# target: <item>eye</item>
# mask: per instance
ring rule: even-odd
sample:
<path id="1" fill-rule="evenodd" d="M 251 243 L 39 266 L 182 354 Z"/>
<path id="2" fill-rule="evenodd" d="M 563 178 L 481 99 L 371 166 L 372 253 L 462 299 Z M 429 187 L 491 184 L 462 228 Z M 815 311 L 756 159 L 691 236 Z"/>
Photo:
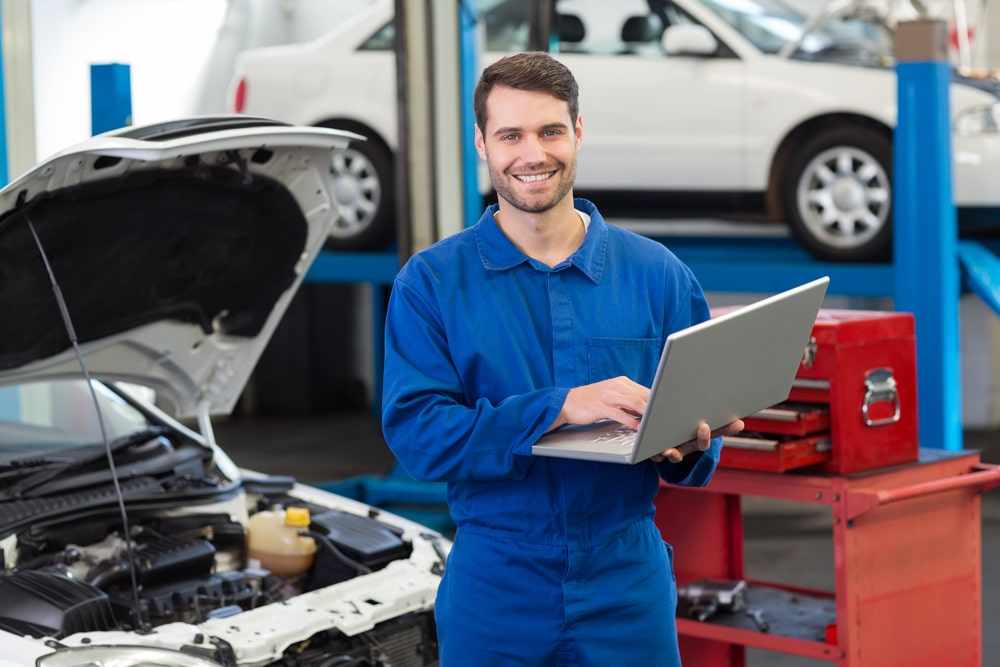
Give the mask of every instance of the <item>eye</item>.
<path id="1" fill-rule="evenodd" d="M 519 135 L 513 134 L 507 134 L 500 137 L 500 141 L 504 142 L 513 141 L 517 139 Z"/>

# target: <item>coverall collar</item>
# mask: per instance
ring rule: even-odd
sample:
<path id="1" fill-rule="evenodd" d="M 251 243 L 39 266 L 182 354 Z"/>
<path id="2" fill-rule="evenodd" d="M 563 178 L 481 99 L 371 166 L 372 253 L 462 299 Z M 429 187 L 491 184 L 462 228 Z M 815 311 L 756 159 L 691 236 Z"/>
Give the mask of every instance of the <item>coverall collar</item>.
<path id="1" fill-rule="evenodd" d="M 578 198 L 574 200 L 574 208 L 590 216 L 590 224 L 583 244 L 564 262 L 552 270 L 560 270 L 569 265 L 575 266 L 594 283 L 599 283 L 605 266 L 608 231 L 606 223 L 594 204 L 586 199 Z M 493 204 L 487 208 L 474 229 L 477 246 L 485 271 L 506 271 L 531 260 L 507 238 L 494 220 L 494 215 L 499 209 L 499 204 Z"/>

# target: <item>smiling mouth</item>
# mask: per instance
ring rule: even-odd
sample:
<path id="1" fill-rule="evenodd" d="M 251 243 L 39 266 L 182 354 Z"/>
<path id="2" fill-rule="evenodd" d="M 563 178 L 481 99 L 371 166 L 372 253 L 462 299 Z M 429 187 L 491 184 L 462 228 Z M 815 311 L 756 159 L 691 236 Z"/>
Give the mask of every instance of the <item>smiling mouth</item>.
<path id="1" fill-rule="evenodd" d="M 556 173 L 553 171 L 540 174 L 532 174 L 514 175 L 515 179 L 523 183 L 535 183 L 548 180 Z"/>

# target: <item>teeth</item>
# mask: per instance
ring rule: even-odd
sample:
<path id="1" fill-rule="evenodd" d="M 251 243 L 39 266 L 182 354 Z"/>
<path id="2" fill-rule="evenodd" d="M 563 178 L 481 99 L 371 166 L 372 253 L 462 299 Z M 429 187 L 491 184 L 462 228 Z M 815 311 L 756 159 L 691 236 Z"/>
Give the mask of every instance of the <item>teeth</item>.
<path id="1" fill-rule="evenodd" d="M 519 180 L 528 183 L 541 181 L 546 180 L 552 176 L 551 172 L 546 174 L 532 175 L 521 175 L 515 176 Z"/>

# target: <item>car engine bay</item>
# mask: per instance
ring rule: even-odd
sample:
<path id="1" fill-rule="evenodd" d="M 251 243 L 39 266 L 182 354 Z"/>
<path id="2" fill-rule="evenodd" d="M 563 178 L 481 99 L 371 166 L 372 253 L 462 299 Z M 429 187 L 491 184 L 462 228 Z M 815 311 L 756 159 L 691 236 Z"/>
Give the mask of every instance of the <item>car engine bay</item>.
<path id="1" fill-rule="evenodd" d="M 225 665 L 242 665 L 249 652 L 239 647 L 244 635 L 260 633 L 239 628 L 250 612 L 272 616 L 271 608 L 289 611 L 295 599 L 311 593 L 339 603 L 381 605 L 390 611 L 393 601 L 380 586 L 386 568 L 396 562 L 412 567 L 413 535 L 403 528 L 380 519 L 381 511 L 368 507 L 367 515 L 312 502 L 287 493 L 297 486 L 287 478 L 248 479 L 236 485 L 193 479 L 191 465 L 184 463 L 189 473 L 183 485 L 171 475 L 139 476 L 121 480 L 120 488 L 129 508 L 128 542 L 113 501 L 117 491 L 108 483 L 66 489 L 61 493 L 42 493 L 44 486 L 32 490 L 29 497 L 0 502 L 0 544 L 5 572 L 0 577 L 0 631 L 45 641 L 54 646 L 89 643 L 87 638 L 108 633 L 135 638 L 144 636 Z M 326 628 L 300 636 L 303 627 L 272 633 L 270 654 L 276 660 L 252 664 L 287 665 L 327 665 L 331 655 L 341 656 L 338 665 L 434 665 L 437 653 L 432 611 L 424 607 L 382 614 L 381 621 L 360 633 L 331 621 Z M 250 550 L 249 527 L 255 514 L 269 514 L 293 507 L 306 512 L 309 524 L 298 533 L 316 544 L 308 566 L 300 572 L 280 575 L 266 569 Z M 350 594 L 336 593 L 339 584 L 365 576 L 369 586 L 356 603 Z M 198 489 L 203 500 L 189 503 L 167 489 Z M 440 576 L 444 553 L 437 553 L 442 559 L 422 568 L 431 576 Z M 192 454 L 182 444 L 173 451 L 178 462 L 190 461 Z M 208 629 L 212 624 L 227 624 L 229 638 Z M 167 628 L 187 628 L 174 640 Z M 419 540 L 434 543 L 435 534 L 420 534 Z M 420 545 L 429 554 L 440 549 Z"/>

